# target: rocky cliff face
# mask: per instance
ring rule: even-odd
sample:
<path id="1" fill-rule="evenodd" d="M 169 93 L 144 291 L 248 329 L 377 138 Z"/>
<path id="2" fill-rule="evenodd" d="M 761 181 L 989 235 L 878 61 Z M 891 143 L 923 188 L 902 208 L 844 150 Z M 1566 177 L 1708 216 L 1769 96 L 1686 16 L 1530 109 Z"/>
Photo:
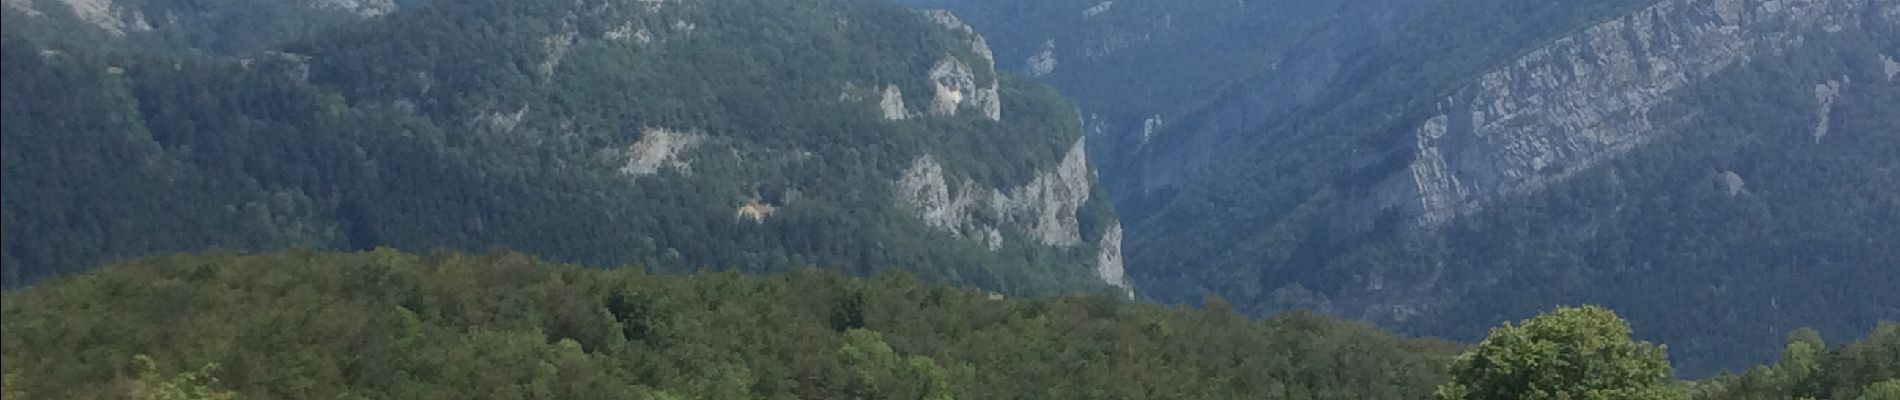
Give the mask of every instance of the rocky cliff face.
<path id="1" fill-rule="evenodd" d="M 1759 0 L 1668 0 L 1553 42 L 1477 78 L 1437 105 L 1440 114 L 1427 118 L 1414 130 L 1414 155 L 1410 165 L 1377 186 L 1379 208 L 1398 211 L 1429 228 L 1481 209 L 1504 197 L 1535 191 L 1650 141 L 1658 132 L 1650 110 L 1670 98 L 1672 92 L 1740 63 L 1777 54 L 1802 41 L 1804 32 L 1860 29 L 1866 11 L 1883 1 L 1849 0 L 1801 1 Z M 1815 92 L 1821 97 L 1834 90 L 1825 84 Z M 1817 128 L 1817 139 L 1826 132 Z"/>
<path id="2" fill-rule="evenodd" d="M 937 115 L 955 115 L 960 107 L 970 107 L 991 120 L 1001 120 L 1001 102 L 998 82 L 992 78 L 986 86 L 979 85 L 971 66 L 954 57 L 947 57 L 932 68 L 929 76 L 934 92 L 930 112 Z M 993 76 L 995 67 L 994 56 L 986 40 L 971 27 L 949 11 L 939 10 L 924 11 L 928 18 L 963 37 L 969 45 L 971 52 L 981 60 L 977 68 L 983 68 Z"/>
<path id="3" fill-rule="evenodd" d="M 930 155 L 920 155 L 893 184 L 897 200 L 928 225 L 958 237 L 981 241 L 993 251 L 1004 246 L 1001 231 L 1005 229 L 1027 236 L 1037 244 L 1058 247 L 1082 246 L 1084 234 L 1079 219 L 1079 213 L 1090 198 L 1094 176 L 1086 155 L 1086 138 L 1076 140 L 1058 165 L 1039 173 L 1023 186 L 986 188 L 966 179 L 953 187 L 946 176 L 945 168 Z M 1098 242 L 1097 271 L 1104 282 L 1133 291 L 1122 271 L 1120 224 L 1112 224 Z"/>

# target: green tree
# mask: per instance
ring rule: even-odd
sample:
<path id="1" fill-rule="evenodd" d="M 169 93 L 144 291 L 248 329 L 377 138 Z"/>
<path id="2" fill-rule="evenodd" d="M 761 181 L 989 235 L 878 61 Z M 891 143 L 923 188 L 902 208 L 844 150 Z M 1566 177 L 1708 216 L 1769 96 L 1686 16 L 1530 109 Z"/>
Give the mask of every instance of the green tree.
<path id="1" fill-rule="evenodd" d="M 1539 400 L 1550 399 L 1583 400 L 1588 399 L 1615 400 L 1682 399 L 1682 394 L 1668 385 L 1671 372 L 1663 349 L 1646 342 L 1632 342 L 1628 325 L 1610 310 L 1596 306 L 1564 307 L 1514 325 L 1508 323 L 1492 330 L 1478 348 L 1459 356 L 1451 366 L 1453 381 L 1440 387 L 1437 394 L 1442 400 Z"/>
<path id="2" fill-rule="evenodd" d="M 217 371 L 218 364 L 208 364 L 196 371 L 181 372 L 169 378 L 161 377 L 157 372 L 156 362 L 148 356 L 140 355 L 134 357 L 142 372 L 140 376 L 133 384 L 131 398 L 138 400 L 228 400 L 236 398 L 234 394 L 211 388 L 219 381 L 211 375 Z"/>
<path id="3" fill-rule="evenodd" d="M 1858 400 L 1900 400 L 1900 379 L 1893 379 L 1868 386 L 1863 392 Z"/>

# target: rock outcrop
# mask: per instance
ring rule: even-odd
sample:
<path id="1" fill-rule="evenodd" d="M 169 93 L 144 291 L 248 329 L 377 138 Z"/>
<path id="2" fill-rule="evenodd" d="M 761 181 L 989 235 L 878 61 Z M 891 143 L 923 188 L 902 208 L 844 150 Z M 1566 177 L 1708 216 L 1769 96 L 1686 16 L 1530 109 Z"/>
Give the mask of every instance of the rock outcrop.
<path id="1" fill-rule="evenodd" d="M 1098 276 L 1106 283 L 1123 289 L 1125 296 L 1131 299 L 1135 298 L 1134 286 L 1128 279 L 1125 272 L 1121 246 L 1122 240 L 1122 228 L 1118 222 L 1109 228 L 1101 238 L 1098 244 L 1098 254 L 1096 267 Z"/>
<path id="2" fill-rule="evenodd" d="M 1103 1 L 1082 11 L 1082 15 L 1084 19 L 1092 18 L 1108 11 L 1113 7 L 1113 1 Z"/>
<path id="3" fill-rule="evenodd" d="M 767 218 L 778 212 L 778 207 L 755 198 L 749 200 L 738 208 L 735 213 L 735 218 L 743 220 L 749 220 L 755 223 L 761 223 Z"/>
<path id="4" fill-rule="evenodd" d="M 1842 89 L 1842 81 L 1830 81 L 1816 85 L 1813 91 L 1817 105 L 1816 116 L 1817 123 L 1812 132 L 1813 140 L 1819 144 L 1830 131 L 1833 106 Z"/>
<path id="5" fill-rule="evenodd" d="M 1890 56 L 1884 54 L 1880 56 L 1883 66 L 1883 71 L 1888 81 L 1893 81 L 1898 76 L 1900 76 L 1900 61 L 1897 61 Z"/>
<path id="6" fill-rule="evenodd" d="M 30 17 L 35 17 L 43 15 L 43 13 L 34 8 L 32 0 L 4 0 L 5 6 L 23 14 L 24 15 Z"/>
<path id="7" fill-rule="evenodd" d="M 618 170 L 624 174 L 637 177 L 655 174 L 663 168 L 671 168 L 690 173 L 690 162 L 683 157 L 684 153 L 702 143 L 706 138 L 704 134 L 689 132 L 681 132 L 663 128 L 648 128 L 642 130 L 641 138 L 627 150 L 628 162 Z"/>
<path id="8" fill-rule="evenodd" d="M 141 32 L 150 31 L 154 28 L 147 22 L 143 13 L 133 10 L 127 10 L 114 4 L 111 0 L 63 0 L 81 20 L 115 36 L 121 36 L 129 32 Z"/>
<path id="9" fill-rule="evenodd" d="M 1039 52 L 1028 58 L 1025 62 L 1026 73 L 1032 77 L 1040 77 L 1045 76 L 1053 72 L 1057 68 L 1058 62 L 1055 53 L 1056 47 L 1054 39 L 1050 39 L 1045 41 L 1041 47 Z"/>
<path id="10" fill-rule="evenodd" d="M 906 119 L 908 113 L 902 97 L 902 91 L 894 84 L 886 86 L 882 92 L 879 107 L 884 119 L 889 120 L 902 120 Z"/>
<path id="11" fill-rule="evenodd" d="M 1740 195 L 1746 192 L 1746 182 L 1740 175 L 1733 171 L 1724 171 L 1718 175 L 1718 181 L 1722 186 L 1726 194 L 1732 198 Z"/>
<path id="12" fill-rule="evenodd" d="M 1750 59 L 1778 54 L 1801 42 L 1803 33 L 1818 29 L 1858 29 L 1867 0 L 1782 1 L 1778 0 L 1666 0 L 1641 10 L 1594 26 L 1531 52 L 1504 66 L 1484 74 L 1438 104 L 1439 114 L 1423 121 L 1415 131 L 1415 156 L 1408 168 L 1379 185 L 1380 209 L 1395 210 L 1415 218 L 1421 226 L 1433 227 L 1474 211 L 1503 197 L 1535 191 L 1650 141 L 1658 132 L 1649 115 L 1652 108 L 1670 99 L 1674 91 Z"/>
<path id="13" fill-rule="evenodd" d="M 968 43 L 973 54 L 983 60 L 985 68 L 994 68 L 994 54 L 984 37 L 979 34 L 969 25 L 947 10 L 928 10 L 924 12 L 928 18 L 950 30 L 963 36 Z"/>
<path id="14" fill-rule="evenodd" d="M 911 167 L 905 170 L 895 184 L 895 193 L 899 201 L 912 209 L 925 224 L 960 236 L 966 233 L 966 222 L 970 220 L 977 202 L 975 182 L 966 180 L 953 197 L 942 166 L 935 158 L 929 155 L 923 155 L 914 160 Z"/>
<path id="15" fill-rule="evenodd" d="M 976 91 L 975 75 L 967 64 L 957 58 L 947 56 L 934 65 L 927 75 L 933 89 L 933 96 L 927 112 L 933 115 L 944 116 L 955 115 L 967 97 L 973 97 Z"/>
<path id="16" fill-rule="evenodd" d="M 947 56 L 933 67 L 928 76 L 934 87 L 934 96 L 929 112 L 934 115 L 955 115 L 959 107 L 966 106 L 973 108 L 991 120 L 1001 120 L 1001 104 L 999 84 L 995 79 L 991 79 L 987 86 L 980 86 L 972 66 L 953 56 Z M 995 62 L 993 53 L 986 40 L 970 26 L 947 10 L 929 10 L 924 12 L 929 19 L 962 36 L 969 45 L 972 54 L 980 60 L 981 64 L 977 66 L 994 75 Z"/>
<path id="17" fill-rule="evenodd" d="M 1026 185 L 995 193 L 989 205 L 992 213 L 1003 221 L 1017 225 L 1032 238 L 1043 244 L 1064 247 L 1082 244 L 1077 214 L 1091 194 L 1091 176 L 1086 154 L 1086 139 L 1079 139 L 1054 169 L 1040 173 Z"/>
<path id="18" fill-rule="evenodd" d="M 1085 138 L 1077 141 L 1054 168 L 1040 172 L 1025 185 L 1008 188 L 984 188 L 967 179 L 953 188 L 946 176 L 944 167 L 931 155 L 918 156 L 893 184 L 896 198 L 927 225 L 956 236 L 981 241 L 993 251 L 1004 245 L 1000 229 L 1008 229 L 1023 234 L 1038 244 L 1057 247 L 1072 247 L 1084 244 L 1079 214 L 1091 196 L 1093 175 L 1088 163 Z M 1105 282 L 1124 288 L 1131 287 L 1122 271 L 1120 224 L 1109 226 L 1098 244 L 1099 249 L 1097 271 Z"/>
<path id="19" fill-rule="evenodd" d="M 398 7 L 394 0 L 314 0 L 314 5 L 319 8 L 335 9 L 352 13 L 365 18 L 382 16 L 396 11 Z"/>

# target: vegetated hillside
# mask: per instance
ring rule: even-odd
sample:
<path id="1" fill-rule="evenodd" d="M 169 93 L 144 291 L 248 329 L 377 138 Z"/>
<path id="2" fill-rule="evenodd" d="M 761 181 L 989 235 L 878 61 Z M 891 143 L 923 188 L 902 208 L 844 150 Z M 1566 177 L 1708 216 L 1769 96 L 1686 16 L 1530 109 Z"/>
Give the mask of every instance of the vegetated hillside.
<path id="1" fill-rule="evenodd" d="M 166 383 L 187 383 L 248 398 L 400 398 L 983 399 L 1167 398 L 1417 399 L 1440 382 L 1455 346 L 1438 341 L 1404 339 L 1358 324 L 1305 314 L 1253 321 L 1216 302 L 1197 310 L 1135 304 L 1109 294 L 1040 299 L 1005 299 L 983 291 L 927 284 L 900 272 L 859 280 L 828 271 L 802 270 L 775 276 L 751 276 L 728 272 L 680 276 L 651 274 L 638 267 L 605 270 L 544 263 L 517 253 L 413 255 L 386 250 L 348 254 L 296 250 L 264 255 L 178 255 L 116 265 L 5 294 L 0 330 L 7 392 L 20 398 L 122 398 L 129 391 Z M 150 371 L 140 369 L 139 356 L 155 361 Z M 191 376 L 214 364 L 206 379 Z"/>
<path id="2" fill-rule="evenodd" d="M 217 35 L 299 25 L 302 14 L 245 19 L 262 27 L 194 33 L 180 48 L 138 46 L 146 38 L 73 14 L 88 4 L 8 2 L 4 41 L 4 228 L 0 257 L 10 287 L 111 260 L 212 247 L 279 249 L 299 245 L 332 249 L 509 247 L 552 259 L 606 265 L 640 262 L 688 270 L 706 267 L 768 272 L 818 265 L 858 274 L 898 267 L 935 281 L 963 283 L 1011 294 L 1126 288 L 1120 277 L 1120 227 L 1095 182 L 1073 107 L 1048 89 L 994 72 L 985 42 L 950 14 L 918 12 L 880 1 L 846 0 L 668 2 L 471 0 L 402 7 L 290 37 L 286 44 L 213 51 Z M 158 19 L 163 6 L 217 8 L 220 4 L 106 3 L 117 17 Z M 119 43 L 74 39 L 119 36 Z"/>
<path id="3" fill-rule="evenodd" d="M 830 399 L 834 398 L 1009 399 L 1157 398 L 1424 399 L 1450 380 L 1446 372 L 1460 346 L 1436 340 L 1404 339 L 1365 325 L 1307 313 L 1290 313 L 1262 321 L 1246 318 L 1215 297 L 1198 309 L 1137 304 L 1107 293 L 1051 298 L 1006 298 L 989 292 L 926 283 L 900 271 L 859 279 L 815 268 L 762 277 L 727 271 L 668 276 L 636 267 L 606 269 L 551 264 L 514 252 L 409 254 L 386 249 L 354 254 L 300 250 L 254 255 L 176 255 L 116 264 L 7 293 L 0 303 L 0 398 L 173 398 L 153 393 L 195 393 L 201 398 L 439 398 Z M 1669 394 L 1684 391 L 1705 400 L 1819 398 L 1878 400 L 1900 380 L 1900 325 L 1883 325 L 1858 342 L 1828 347 L 1812 329 L 1790 335 L 1780 362 L 1697 383 L 1667 380 Z M 1527 359 L 1549 356 L 1589 365 L 1631 355 L 1565 353 L 1604 344 L 1586 337 L 1498 338 L 1505 326 L 1487 346 L 1537 345 Z M 1534 379 L 1559 386 L 1599 384 L 1602 378 L 1547 373 Z M 1570 365 L 1513 364 L 1498 371 L 1563 370 Z M 1517 359 L 1507 351 L 1489 356 Z"/>
<path id="4" fill-rule="evenodd" d="M 1386 47 L 1369 53 L 1327 96 L 1290 117 L 1248 130 L 1254 144 L 1226 154 L 1185 184 L 1118 200 L 1129 216 L 1129 272 L 1139 286 L 1160 301 L 1182 302 L 1217 292 L 1252 313 L 1305 308 L 1376 322 L 1407 332 L 1473 339 L 1471 328 L 1516 319 L 1559 304 L 1601 303 L 1625 314 L 1642 337 L 1669 345 L 1679 371 L 1694 376 L 1769 360 L 1773 343 L 1800 326 L 1814 326 L 1833 336 L 1867 330 L 1878 320 L 1900 318 L 1900 251 L 1900 176 L 1896 176 L 1900 98 L 1893 56 L 1900 53 L 1900 6 L 1890 1 L 1849 0 L 1804 2 L 1670 0 L 1624 4 L 1445 1 L 1396 34 Z"/>
<path id="5" fill-rule="evenodd" d="M 420 6 L 425 0 L 5 0 L 6 19 L 14 32 L 33 31 L 43 40 L 71 46 L 108 47 L 126 51 L 187 52 L 205 54 L 240 54 L 271 50 L 284 43 L 392 13 L 402 8 Z"/>

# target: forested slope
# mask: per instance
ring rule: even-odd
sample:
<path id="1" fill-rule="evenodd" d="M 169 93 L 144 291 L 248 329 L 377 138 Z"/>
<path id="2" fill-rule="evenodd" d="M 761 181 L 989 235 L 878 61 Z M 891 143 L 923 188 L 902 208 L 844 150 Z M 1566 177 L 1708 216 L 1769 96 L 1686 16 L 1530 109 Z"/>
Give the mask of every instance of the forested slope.
<path id="1" fill-rule="evenodd" d="M 388 250 L 350 254 L 295 251 L 258 255 L 183 255 L 128 262 L 4 295 L 4 390 L 24 398 L 120 398 L 133 389 L 214 364 L 213 383 L 190 381 L 245 398 L 379 398 L 1010 399 L 1159 398 L 1415 399 L 1437 384 L 1455 346 L 1437 341 L 1404 339 L 1359 325 L 1301 313 L 1257 322 L 1215 302 L 1200 310 L 1133 304 L 1111 294 L 1022 300 L 923 282 L 897 272 L 865 280 L 827 271 L 803 270 L 773 277 L 711 272 L 685 276 L 653 274 L 636 267 L 605 269 L 548 264 L 517 253 L 411 255 Z M 156 360 L 155 369 L 142 377 L 136 355 Z"/>
<path id="2" fill-rule="evenodd" d="M 963 283 L 1012 294 L 1104 289 L 1120 282 L 1119 229 L 1105 196 L 1098 196 L 1073 107 L 1047 89 L 993 72 L 983 40 L 950 15 L 918 12 L 880 1 L 849 0 L 701 2 L 471 0 L 392 8 L 348 21 L 297 21 L 327 14 L 243 18 L 249 25 L 187 36 L 174 30 L 112 32 L 51 2 L 7 8 L 4 41 L 5 238 L 0 255 L 10 287 L 110 260 L 213 247 L 277 249 L 300 245 L 332 249 L 510 247 L 548 258 L 604 265 L 644 262 L 689 270 L 704 267 L 764 272 L 825 265 L 858 274 L 899 267 L 931 280 Z M 121 20 L 156 19 L 169 3 L 106 3 Z M 217 34 L 281 39 L 261 45 L 218 45 Z M 141 45 L 183 36 L 178 46 Z"/>

